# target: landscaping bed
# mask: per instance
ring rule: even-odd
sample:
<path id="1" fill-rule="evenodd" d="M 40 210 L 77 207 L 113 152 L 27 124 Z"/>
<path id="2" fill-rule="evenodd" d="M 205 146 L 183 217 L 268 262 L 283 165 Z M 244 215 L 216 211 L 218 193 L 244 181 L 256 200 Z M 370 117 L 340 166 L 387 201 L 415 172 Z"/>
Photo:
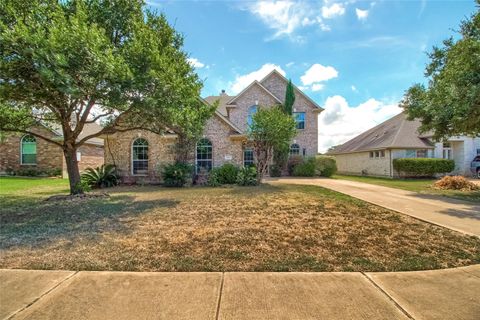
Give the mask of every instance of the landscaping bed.
<path id="1" fill-rule="evenodd" d="M 147 271 L 380 271 L 421 270 L 454 267 L 480 263 L 480 238 L 468 236 L 409 217 L 338 193 L 314 186 L 297 186 L 219 187 L 173 188 L 132 186 L 107 189 L 111 197 L 76 201 L 42 201 L 50 195 L 61 193 L 67 186 L 60 182 L 55 188 L 51 182 L 46 190 L 37 187 L 17 189 L 7 192 L 10 181 L 0 177 L 0 199 L 2 209 L 0 215 L 0 268 Z"/>

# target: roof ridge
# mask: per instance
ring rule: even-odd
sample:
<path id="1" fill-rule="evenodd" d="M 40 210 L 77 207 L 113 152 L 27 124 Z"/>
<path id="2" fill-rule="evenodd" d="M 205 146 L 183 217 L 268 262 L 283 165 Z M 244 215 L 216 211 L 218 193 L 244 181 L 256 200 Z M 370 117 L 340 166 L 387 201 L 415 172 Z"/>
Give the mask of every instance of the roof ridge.
<path id="1" fill-rule="evenodd" d="M 395 144 L 400 133 L 402 128 L 404 127 L 405 123 L 405 121 L 407 121 L 406 117 L 403 115 L 405 115 L 405 111 L 402 111 L 397 115 L 391 118 L 392 119 L 393 119 L 398 116 L 402 115 L 404 116 L 400 125 L 390 145 L 395 145 Z"/>
<path id="2" fill-rule="evenodd" d="M 256 84 L 260 86 L 260 87 L 274 98 L 277 102 L 281 103 L 283 102 L 270 91 L 262 85 L 259 81 L 255 80 L 251 83 L 244 89 L 232 99 L 226 103 L 226 105 L 230 105 L 233 101 L 242 95 L 252 86 Z"/>

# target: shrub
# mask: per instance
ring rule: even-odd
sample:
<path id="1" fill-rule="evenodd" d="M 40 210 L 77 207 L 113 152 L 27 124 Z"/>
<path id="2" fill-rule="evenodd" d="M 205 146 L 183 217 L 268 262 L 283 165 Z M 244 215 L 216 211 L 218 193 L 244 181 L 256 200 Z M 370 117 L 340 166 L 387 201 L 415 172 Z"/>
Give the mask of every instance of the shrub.
<path id="1" fill-rule="evenodd" d="M 430 177 L 436 175 L 434 174 L 446 173 L 450 172 L 454 170 L 455 164 L 453 160 L 444 159 L 424 158 L 399 158 L 393 160 L 393 165 L 394 169 L 398 171 L 402 176 L 425 177 Z"/>
<path id="2" fill-rule="evenodd" d="M 208 184 L 209 173 L 208 172 L 204 167 L 200 168 L 198 173 L 196 174 L 195 175 L 194 180 L 194 184 L 198 185 L 203 186 Z"/>
<path id="3" fill-rule="evenodd" d="M 44 172 L 40 170 L 35 168 L 20 168 L 14 173 L 18 176 L 29 176 L 33 177 L 41 175 Z"/>
<path id="4" fill-rule="evenodd" d="M 52 168 L 54 169 L 50 169 L 46 171 L 46 174 L 49 176 L 53 177 L 57 176 L 61 176 L 62 174 L 62 169 L 60 168 Z"/>
<path id="5" fill-rule="evenodd" d="M 240 169 L 237 176 L 237 184 L 241 186 L 253 186 L 257 185 L 257 171 L 255 167 L 256 166 L 251 166 Z"/>
<path id="6" fill-rule="evenodd" d="M 274 164 L 270 166 L 269 171 L 270 177 L 281 177 L 282 173 L 281 167 L 279 165 L 275 164 Z"/>
<path id="7" fill-rule="evenodd" d="M 304 160 L 302 156 L 296 155 L 294 155 L 289 157 L 287 165 L 288 174 L 291 175 L 293 175 L 294 169 L 298 164 L 303 163 Z"/>
<path id="8" fill-rule="evenodd" d="M 472 182 L 467 180 L 465 177 L 461 176 L 446 176 L 441 179 L 435 182 L 433 186 L 438 189 L 449 190 L 453 190 L 470 191 L 479 190 L 480 188 L 479 186 Z"/>
<path id="9" fill-rule="evenodd" d="M 326 156 L 317 156 L 315 157 L 316 169 L 316 175 L 326 177 L 330 177 L 337 172 L 337 168 L 336 161 L 334 157 Z"/>
<path id="10" fill-rule="evenodd" d="M 115 186 L 118 182 L 118 178 L 116 174 L 116 169 L 114 165 L 109 164 L 105 165 L 95 168 L 87 168 L 83 174 L 81 175 L 81 179 L 84 183 L 93 188 L 102 188 Z M 86 190 L 82 188 L 84 191 Z"/>
<path id="11" fill-rule="evenodd" d="M 219 182 L 222 184 L 235 184 L 239 169 L 238 167 L 232 164 L 227 163 L 217 168 L 218 170 Z"/>
<path id="12" fill-rule="evenodd" d="M 14 176 L 16 174 L 14 169 L 13 169 L 9 167 L 8 169 L 7 167 L 5 171 L 6 175 L 10 176 Z"/>
<path id="13" fill-rule="evenodd" d="M 210 172 L 208 173 L 208 177 L 207 182 L 208 186 L 215 187 L 222 185 L 222 184 L 220 181 L 220 168 L 216 167 L 218 168 L 212 168 Z"/>
<path id="14" fill-rule="evenodd" d="M 193 172 L 193 166 L 189 164 L 177 162 L 177 163 L 165 165 L 162 169 L 161 175 L 165 186 L 170 187 L 182 187 L 187 184 L 187 182 L 191 181 Z"/>
<path id="15" fill-rule="evenodd" d="M 88 192 L 91 191 L 92 187 L 88 184 L 88 182 L 82 179 L 82 180 L 75 185 L 74 189 L 78 191 Z"/>
<path id="16" fill-rule="evenodd" d="M 316 170 L 316 163 L 315 158 L 311 157 L 306 159 L 301 163 L 298 164 L 294 166 L 293 171 L 293 176 L 310 177 L 311 177 L 315 176 Z"/>

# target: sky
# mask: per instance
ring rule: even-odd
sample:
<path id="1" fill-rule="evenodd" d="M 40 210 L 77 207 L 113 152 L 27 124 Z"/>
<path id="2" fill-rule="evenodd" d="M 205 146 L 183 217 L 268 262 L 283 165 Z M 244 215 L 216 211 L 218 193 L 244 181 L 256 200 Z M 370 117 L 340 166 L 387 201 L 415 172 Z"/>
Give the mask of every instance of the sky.
<path id="1" fill-rule="evenodd" d="M 259 80 L 275 68 L 287 77 L 325 110 L 319 115 L 319 151 L 324 152 L 331 146 L 343 143 L 400 112 L 398 105 L 406 89 L 414 83 L 425 83 L 424 70 L 428 61 L 427 52 L 450 36 L 455 36 L 461 20 L 471 15 L 476 9 L 474 1 L 360 1 L 353 0 L 341 1 L 326 0 L 316 1 L 169 1 L 147 0 L 148 5 L 159 12 L 164 13 L 174 28 L 185 36 L 184 48 L 204 84 L 201 96 L 218 95 L 223 88 L 230 95 L 235 95 L 255 79 Z"/>

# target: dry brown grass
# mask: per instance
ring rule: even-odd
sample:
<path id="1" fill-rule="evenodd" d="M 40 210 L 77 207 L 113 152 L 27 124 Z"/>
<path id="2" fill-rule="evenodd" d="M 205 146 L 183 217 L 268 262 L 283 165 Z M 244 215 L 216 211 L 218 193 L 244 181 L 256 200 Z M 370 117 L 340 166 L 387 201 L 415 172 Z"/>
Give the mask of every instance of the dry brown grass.
<path id="1" fill-rule="evenodd" d="M 95 199 L 74 203 L 47 203 L 31 195 L 8 195 L 8 204 L 0 215 L 0 268 L 17 268 L 87 270 L 176 271 L 377 271 L 430 269 L 461 266 L 480 262 L 480 239 L 459 234 L 337 193 L 313 186 L 267 186 L 257 187 L 169 189 L 155 187 L 120 187 L 112 190 L 110 199 Z"/>

